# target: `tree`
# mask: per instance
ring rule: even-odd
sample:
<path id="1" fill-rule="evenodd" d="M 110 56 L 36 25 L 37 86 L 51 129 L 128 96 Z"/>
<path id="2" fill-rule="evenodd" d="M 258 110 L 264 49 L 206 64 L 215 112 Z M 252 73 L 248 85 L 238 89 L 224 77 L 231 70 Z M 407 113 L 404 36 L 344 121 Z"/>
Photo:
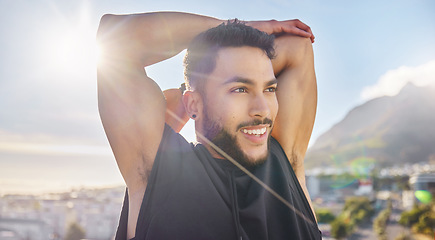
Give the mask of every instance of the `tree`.
<path id="1" fill-rule="evenodd" d="M 373 215 L 374 211 L 369 199 L 366 197 L 348 197 L 350 198 L 346 199 L 345 205 L 343 211 L 348 217 L 352 222 L 353 226 L 361 223 L 366 220 Z"/>
<path id="2" fill-rule="evenodd" d="M 319 223 L 330 223 L 335 220 L 335 216 L 330 210 L 326 209 L 318 209 L 316 212 L 317 219 Z"/>
<path id="3" fill-rule="evenodd" d="M 412 238 L 408 235 L 410 234 L 404 233 L 402 231 L 402 233 L 398 235 L 395 239 L 396 240 L 412 240 Z"/>
<path id="4" fill-rule="evenodd" d="M 420 216 L 427 212 L 429 212 L 431 211 L 431 207 L 428 205 L 414 205 L 413 209 L 410 209 L 412 210 L 402 212 L 401 216 L 399 220 L 399 223 L 405 226 L 411 226 L 414 224 L 418 223 Z"/>
<path id="5" fill-rule="evenodd" d="M 366 211 L 364 218 L 372 215 L 374 211 L 369 199 L 366 197 L 350 197 L 346 200 L 344 208 L 343 212 L 344 211 L 348 211 L 351 216 L 357 215 L 360 210 Z"/>
<path id="6" fill-rule="evenodd" d="M 377 235 L 379 239 L 386 239 L 386 229 L 388 221 L 390 217 L 391 213 L 392 210 L 390 208 L 386 208 L 378 214 L 378 215 L 374 220 L 373 224 L 373 228 Z"/>
<path id="7" fill-rule="evenodd" d="M 435 216 L 432 216 L 433 213 L 429 212 L 426 212 L 419 217 L 419 221 L 411 227 L 416 232 L 432 236 L 434 235 L 435 221 Z"/>
<path id="8" fill-rule="evenodd" d="M 346 237 L 350 232 L 350 230 L 348 226 L 343 220 L 343 219 L 338 218 L 332 222 L 331 225 L 331 236 L 337 239 L 342 239 Z"/>
<path id="9" fill-rule="evenodd" d="M 343 238 L 350 234 L 353 231 L 354 227 L 370 218 L 373 215 L 374 211 L 369 199 L 366 197 L 350 197 L 346 199 L 346 201 L 343 210 L 336 218 L 331 224 L 331 235 L 336 238 L 339 239 Z"/>
<path id="10" fill-rule="evenodd" d="M 85 230 L 77 223 L 72 223 L 69 227 L 66 234 L 64 239 L 67 240 L 80 240 L 84 238 L 85 238 Z"/>
<path id="11" fill-rule="evenodd" d="M 429 236 L 433 236 L 435 227 L 435 206 L 433 203 L 429 205 L 415 205 L 414 208 L 408 211 L 402 212 L 401 217 L 399 221 L 400 224 L 410 227 L 413 231 L 413 232 L 425 234 Z"/>

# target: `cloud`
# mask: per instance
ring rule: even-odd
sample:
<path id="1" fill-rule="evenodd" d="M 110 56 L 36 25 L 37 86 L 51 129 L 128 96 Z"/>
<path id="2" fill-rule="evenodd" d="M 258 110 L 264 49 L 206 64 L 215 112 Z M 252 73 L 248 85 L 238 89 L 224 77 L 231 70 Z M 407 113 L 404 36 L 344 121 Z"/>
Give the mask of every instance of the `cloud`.
<path id="1" fill-rule="evenodd" d="M 21 154 L 42 155 L 54 155 L 63 156 L 67 155 L 84 156 L 113 156 L 109 145 L 106 140 L 105 144 L 89 141 L 78 138 L 74 138 L 70 136 L 58 136 L 50 134 L 39 134 L 25 133 L 25 134 L 10 132 L 0 129 L 0 154 L 7 153 L 17 155 Z M 0 167 L 2 163 L 0 160 Z"/>
<path id="2" fill-rule="evenodd" d="M 379 97 L 384 96 L 392 96 L 397 94 L 401 90 L 403 86 L 410 82 L 418 86 L 435 85 L 435 59 L 427 63 L 416 67 L 402 66 L 396 69 L 390 70 L 380 77 L 377 83 L 373 85 L 364 88 L 361 93 L 361 98 L 364 100 L 368 100 Z"/>
<path id="3" fill-rule="evenodd" d="M 27 154 L 64 154 L 87 155 L 101 155 L 112 156 L 112 152 L 108 146 L 101 146 L 79 145 L 71 145 L 49 144 L 40 144 L 24 142 L 13 143 L 5 142 L 0 142 L 0 152 L 5 152 Z"/>

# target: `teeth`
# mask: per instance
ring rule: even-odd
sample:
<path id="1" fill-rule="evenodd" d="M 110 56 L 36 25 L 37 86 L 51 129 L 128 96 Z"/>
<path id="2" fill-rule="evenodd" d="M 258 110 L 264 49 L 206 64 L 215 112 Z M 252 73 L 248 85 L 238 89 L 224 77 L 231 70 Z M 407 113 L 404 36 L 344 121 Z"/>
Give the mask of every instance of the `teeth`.
<path id="1" fill-rule="evenodd" d="M 256 135 L 261 135 L 265 133 L 267 131 L 266 128 L 261 128 L 263 129 L 259 129 L 251 130 L 243 129 L 243 131 L 245 134 Z"/>

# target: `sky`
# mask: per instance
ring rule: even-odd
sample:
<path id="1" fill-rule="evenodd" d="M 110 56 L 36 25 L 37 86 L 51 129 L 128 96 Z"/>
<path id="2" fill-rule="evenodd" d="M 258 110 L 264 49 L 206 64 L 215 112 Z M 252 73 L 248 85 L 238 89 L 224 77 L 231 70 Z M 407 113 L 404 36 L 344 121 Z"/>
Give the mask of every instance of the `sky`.
<path id="1" fill-rule="evenodd" d="M 63 0 L 0 0 L 0 194 L 11 193 L 28 193 L 61 190 L 72 187 L 119 185 L 123 183 L 100 122 L 97 106 L 96 73 L 97 50 L 95 36 L 100 17 L 105 13 L 124 14 L 157 11 L 183 11 L 216 17 L 222 19 L 262 20 L 273 19 L 279 20 L 300 19 L 311 27 L 317 39 L 313 45 L 318 86 L 318 103 L 317 116 L 310 145 L 314 143 L 316 138 L 342 119 L 352 108 L 376 97 L 396 94 L 409 81 L 421 86 L 435 84 L 435 2 L 430 0 L 360 1 L 334 0 L 330 1 L 314 0 L 269 0 L 233 1 L 225 0 L 209 2 L 196 0 L 179 1 L 171 0 L 167 1 Z M 148 74 L 164 89 L 178 86 L 183 80 L 182 53 L 169 60 L 147 69 Z M 182 133 L 187 139 L 193 140 L 193 128 L 191 122 Z"/>

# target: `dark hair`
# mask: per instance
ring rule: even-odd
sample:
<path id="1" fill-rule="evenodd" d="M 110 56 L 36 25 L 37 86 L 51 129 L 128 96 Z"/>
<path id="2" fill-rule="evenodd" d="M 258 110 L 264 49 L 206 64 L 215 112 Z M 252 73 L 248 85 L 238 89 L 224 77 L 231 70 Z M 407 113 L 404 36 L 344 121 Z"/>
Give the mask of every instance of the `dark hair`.
<path id="1" fill-rule="evenodd" d="M 203 83 L 202 79 L 213 71 L 215 67 L 218 50 L 224 47 L 237 47 L 248 46 L 260 48 L 270 59 L 274 59 L 274 36 L 245 25 L 245 24 L 236 19 L 219 25 L 200 34 L 191 42 L 187 50 L 184 60 L 185 69 L 184 73 L 185 77 L 185 81 L 188 89 L 196 89 L 202 92 Z"/>

